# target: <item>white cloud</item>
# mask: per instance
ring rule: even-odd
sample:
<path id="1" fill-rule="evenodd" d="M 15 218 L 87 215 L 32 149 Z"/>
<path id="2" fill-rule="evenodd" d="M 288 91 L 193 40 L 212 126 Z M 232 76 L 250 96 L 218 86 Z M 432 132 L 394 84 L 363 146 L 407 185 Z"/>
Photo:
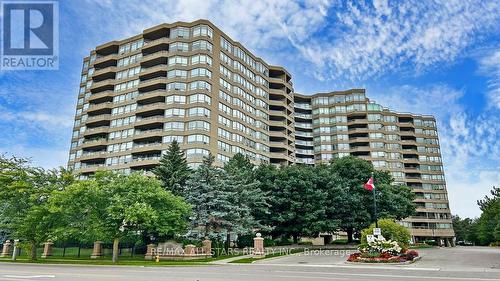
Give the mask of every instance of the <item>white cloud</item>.
<path id="1" fill-rule="evenodd" d="M 464 92 L 442 84 L 436 84 L 418 88 L 406 85 L 400 86 L 394 86 L 385 91 L 381 91 L 370 94 L 377 102 L 384 106 L 389 105 L 392 110 L 424 114 L 430 114 L 436 117 L 438 124 L 438 129 L 452 212 L 464 216 L 478 216 L 480 212 L 475 202 L 488 193 L 493 185 L 498 185 L 500 174 L 500 129 L 500 112 L 494 108 L 488 110 L 477 116 L 468 113 L 460 103 Z"/>
<path id="2" fill-rule="evenodd" d="M 87 0 L 83 3 L 84 7 L 70 7 L 78 10 L 75 15 L 83 18 L 82 22 L 87 25 L 89 30 L 96 26 L 100 26 L 93 36 L 102 43 L 109 41 L 110 37 L 118 39 L 140 33 L 145 29 L 165 22 L 186 21 L 191 21 L 199 19 L 207 19 L 211 21 L 235 40 L 239 41 L 255 53 L 264 50 L 260 55 L 265 56 L 265 50 L 282 50 L 288 48 L 289 44 L 286 39 L 290 37 L 306 37 L 323 26 L 327 17 L 327 11 L 333 5 L 331 0 L 289 1 L 274 0 L 266 1 L 242 0 L 200 0 L 165 1 L 157 0 L 149 1 L 147 5 L 137 5 L 137 1 L 111 1 Z M 86 7 L 94 7 L 98 5 L 99 9 L 91 9 Z M 273 55 L 268 53 L 267 57 L 273 59 Z"/>
<path id="3" fill-rule="evenodd" d="M 313 64 L 315 69 L 303 63 L 303 70 L 321 80 L 327 79 L 361 81 L 395 71 L 413 74 L 447 63 L 451 63 L 482 35 L 496 30 L 500 19 L 500 2 L 475 0 L 469 1 L 456 0 L 442 1 L 393 1 L 381 0 L 350 2 L 332 0 L 288 1 L 272 0 L 266 1 L 244 0 L 213 0 L 151 1 L 146 5 L 139 5 L 134 1 L 112 1 L 86 0 L 75 15 L 83 18 L 82 22 L 91 30 L 96 26 L 101 26 L 93 35 L 100 44 L 114 38 L 119 39 L 139 33 L 145 29 L 163 22 L 190 21 L 202 18 L 209 19 L 234 39 L 240 41 L 251 50 L 274 64 L 285 64 L 296 55 L 289 45 L 296 48 L 304 59 Z"/>
<path id="4" fill-rule="evenodd" d="M 419 72 L 444 63 L 451 63 L 483 34 L 497 29 L 500 17 L 500 1 L 471 1 L 453 0 L 451 1 L 397 1 L 349 2 L 342 8 L 332 8 L 330 17 L 336 18 L 326 35 L 316 36 L 313 29 L 307 37 L 291 36 L 292 43 L 301 51 L 303 55 L 320 68 L 318 72 L 323 78 L 344 78 L 355 81 L 362 81 L 367 78 L 377 77 L 391 71 Z"/>
<path id="5" fill-rule="evenodd" d="M 489 78 L 488 83 L 488 88 L 489 90 L 487 94 L 488 96 L 489 105 L 500 109 L 500 50 L 496 49 L 497 50 L 490 51 L 485 55 L 479 59 L 479 72 Z"/>

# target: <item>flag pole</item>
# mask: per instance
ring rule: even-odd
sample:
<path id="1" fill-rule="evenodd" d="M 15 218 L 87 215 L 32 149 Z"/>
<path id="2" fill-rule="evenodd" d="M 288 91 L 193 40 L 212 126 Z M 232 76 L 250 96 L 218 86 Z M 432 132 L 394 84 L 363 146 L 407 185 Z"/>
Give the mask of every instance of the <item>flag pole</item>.
<path id="1" fill-rule="evenodd" d="M 375 227 L 378 228 L 378 224 L 377 211 L 376 196 L 376 192 L 374 187 L 372 190 L 373 194 L 373 199 L 374 211 L 375 223 Z M 372 181 L 374 181 L 374 172 L 371 173 L 372 177 Z"/>

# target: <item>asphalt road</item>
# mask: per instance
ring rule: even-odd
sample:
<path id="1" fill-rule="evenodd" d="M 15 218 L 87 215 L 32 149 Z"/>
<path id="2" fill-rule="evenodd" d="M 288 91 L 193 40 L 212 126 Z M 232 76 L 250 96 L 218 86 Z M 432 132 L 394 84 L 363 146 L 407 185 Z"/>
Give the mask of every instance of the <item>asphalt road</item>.
<path id="1" fill-rule="evenodd" d="M 301 256 L 287 257 L 269 260 L 247 265 L 236 265 L 232 264 L 222 265 L 179 267 L 152 267 L 96 266 L 53 265 L 0 263 L 0 281 L 39 280 L 74 280 L 78 281 L 89 280 L 140 280 L 207 281 L 236 280 L 240 281 L 253 280 L 263 281 L 272 280 L 396 280 L 479 280 L 483 281 L 500 280 L 500 249 L 480 248 L 455 248 L 453 249 L 435 249 L 422 251 L 423 259 L 415 264 L 404 266 L 376 265 L 352 265 L 339 262 L 343 259 L 337 257 Z"/>

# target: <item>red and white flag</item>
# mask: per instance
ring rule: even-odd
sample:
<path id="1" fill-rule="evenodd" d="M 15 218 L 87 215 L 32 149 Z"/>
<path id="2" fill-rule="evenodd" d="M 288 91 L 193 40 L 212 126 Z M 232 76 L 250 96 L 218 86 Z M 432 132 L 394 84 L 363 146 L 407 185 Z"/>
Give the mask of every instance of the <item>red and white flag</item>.
<path id="1" fill-rule="evenodd" d="M 367 190 L 372 191 L 375 187 L 373 182 L 373 178 L 371 176 L 370 179 L 364 184 L 364 188 Z"/>

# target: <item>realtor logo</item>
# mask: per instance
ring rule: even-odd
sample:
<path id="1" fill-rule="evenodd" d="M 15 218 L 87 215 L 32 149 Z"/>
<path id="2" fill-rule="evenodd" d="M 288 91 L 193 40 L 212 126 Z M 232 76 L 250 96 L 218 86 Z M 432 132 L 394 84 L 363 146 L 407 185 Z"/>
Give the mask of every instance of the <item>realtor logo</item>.
<path id="1" fill-rule="evenodd" d="M 0 58 L 0 70 L 54 70 L 58 69 L 59 33 L 58 10 L 58 2 L 54 1 L 22 1 L 6 0 L 1 2 L 3 18 L 2 23 L 2 52 Z"/>

